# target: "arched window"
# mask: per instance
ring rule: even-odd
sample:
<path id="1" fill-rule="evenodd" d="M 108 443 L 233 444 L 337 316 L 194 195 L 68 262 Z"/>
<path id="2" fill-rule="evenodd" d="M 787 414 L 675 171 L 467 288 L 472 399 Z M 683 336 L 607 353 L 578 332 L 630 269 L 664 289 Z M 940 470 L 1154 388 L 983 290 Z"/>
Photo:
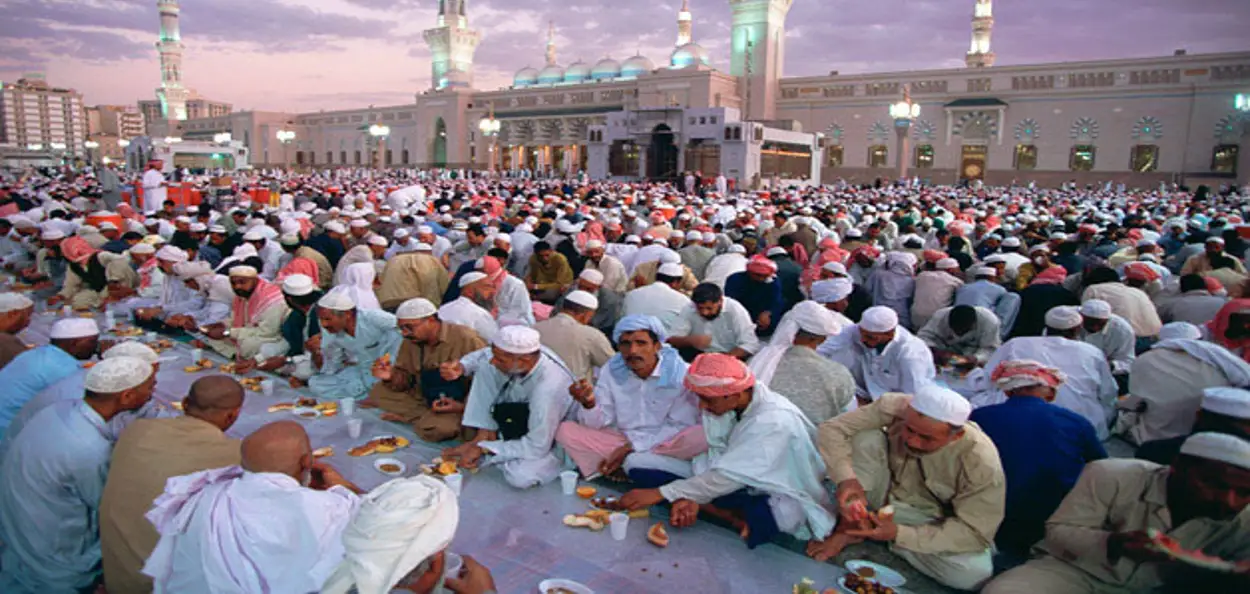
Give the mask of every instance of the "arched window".
<path id="1" fill-rule="evenodd" d="M 1071 171 L 1092 171 L 1095 165 L 1096 147 L 1093 145 L 1074 145 L 1070 151 L 1070 156 L 1069 167 Z"/>
<path id="2" fill-rule="evenodd" d="M 825 147 L 826 155 L 826 165 L 830 167 L 840 167 L 843 163 L 843 147 L 840 145 L 833 145 Z"/>
<path id="3" fill-rule="evenodd" d="M 914 167 L 918 169 L 932 169 L 934 165 L 935 155 L 932 145 L 925 144 L 916 147 L 915 152 L 915 163 Z"/>
<path id="4" fill-rule="evenodd" d="M 1237 174 L 1239 155 L 1239 145 L 1235 144 L 1222 144 L 1215 147 L 1213 151 L 1211 165 L 1211 172 L 1220 174 L 1233 175 Z"/>
<path id="5" fill-rule="evenodd" d="M 884 145 L 873 145 L 868 148 L 868 167 L 873 168 L 882 168 L 887 166 L 888 154 L 888 147 Z"/>
<path id="6" fill-rule="evenodd" d="M 1156 145 L 1134 145 L 1131 150 L 1130 169 L 1134 172 L 1152 172 L 1157 171 L 1158 165 L 1159 147 Z"/>
<path id="7" fill-rule="evenodd" d="M 1037 149 L 1035 145 L 1029 144 L 1019 144 L 1015 147 L 1013 163 L 1016 170 L 1034 170 L 1037 165 Z"/>

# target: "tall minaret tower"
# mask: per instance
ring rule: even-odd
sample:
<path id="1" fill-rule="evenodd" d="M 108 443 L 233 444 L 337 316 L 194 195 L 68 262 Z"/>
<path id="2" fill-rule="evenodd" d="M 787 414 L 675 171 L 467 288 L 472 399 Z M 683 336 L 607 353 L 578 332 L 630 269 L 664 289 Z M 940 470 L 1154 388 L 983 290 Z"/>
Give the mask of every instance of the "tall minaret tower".
<path id="1" fill-rule="evenodd" d="M 966 65 L 970 68 L 977 68 L 993 66 L 995 57 L 991 49 L 991 35 L 994 21 L 992 13 L 992 0 L 976 0 L 972 22 L 972 36 L 970 49 L 966 56 Z"/>
<path id="2" fill-rule="evenodd" d="M 683 0 L 682 6 L 678 14 L 678 32 L 676 46 L 678 47 L 683 46 L 692 42 L 692 15 L 688 6 L 688 0 Z"/>
<path id="3" fill-rule="evenodd" d="M 431 51 L 431 88 L 440 89 L 449 86 L 472 86 L 474 54 L 482 36 L 479 31 L 469 28 L 466 8 L 467 0 L 440 0 L 436 26 L 423 32 L 424 38 Z M 447 77 L 448 71 L 461 71 L 462 75 Z"/>
<path id="4" fill-rule="evenodd" d="M 160 37 L 156 45 L 160 56 L 161 70 L 161 85 L 156 91 L 156 95 L 161 104 L 163 118 L 167 120 L 185 120 L 187 116 L 186 102 L 189 94 L 188 90 L 182 85 L 181 78 L 182 55 L 183 47 L 180 40 L 180 30 L 179 23 L 180 7 L 177 0 L 158 0 L 157 4 L 161 25 Z"/>
<path id="5" fill-rule="evenodd" d="M 550 21 L 547 38 L 545 57 L 547 66 L 557 65 L 557 48 L 555 38 L 555 32 L 554 21 Z"/>
<path id="6" fill-rule="evenodd" d="M 779 82 L 783 73 L 785 37 L 785 20 L 794 0 L 729 0 L 732 12 L 731 39 L 731 74 L 739 78 L 744 106 L 743 118 L 749 120 L 770 120 L 775 118 L 777 98 L 780 92 Z"/>

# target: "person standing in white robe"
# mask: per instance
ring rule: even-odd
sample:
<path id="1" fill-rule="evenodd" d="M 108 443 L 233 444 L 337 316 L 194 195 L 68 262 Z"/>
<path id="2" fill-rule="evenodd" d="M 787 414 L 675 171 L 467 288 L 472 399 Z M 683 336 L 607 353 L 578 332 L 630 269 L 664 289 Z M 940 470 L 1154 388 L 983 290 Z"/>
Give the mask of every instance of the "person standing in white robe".
<path id="1" fill-rule="evenodd" d="M 156 211 L 161 209 L 164 202 L 167 198 L 167 190 L 165 186 L 165 178 L 156 163 L 149 163 L 147 171 L 143 174 L 141 183 L 144 191 L 143 199 L 144 211 Z"/>

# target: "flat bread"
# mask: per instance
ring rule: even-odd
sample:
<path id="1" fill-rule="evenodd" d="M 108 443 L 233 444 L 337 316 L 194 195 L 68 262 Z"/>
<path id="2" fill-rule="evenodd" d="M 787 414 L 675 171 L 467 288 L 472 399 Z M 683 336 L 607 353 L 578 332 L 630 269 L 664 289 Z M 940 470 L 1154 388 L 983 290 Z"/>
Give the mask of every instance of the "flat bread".
<path id="1" fill-rule="evenodd" d="M 281 403 L 275 404 L 268 408 L 268 412 L 272 413 L 276 412 L 287 411 L 295 408 L 295 403 L 289 402 L 285 402 Z"/>

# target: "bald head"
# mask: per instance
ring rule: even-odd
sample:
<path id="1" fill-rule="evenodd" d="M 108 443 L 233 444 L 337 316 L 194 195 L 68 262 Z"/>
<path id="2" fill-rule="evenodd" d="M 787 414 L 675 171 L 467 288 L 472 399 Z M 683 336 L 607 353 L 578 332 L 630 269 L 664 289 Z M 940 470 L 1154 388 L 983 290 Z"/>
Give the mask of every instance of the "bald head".
<path id="1" fill-rule="evenodd" d="M 187 416 L 198 418 L 216 426 L 225 431 L 236 421 L 244 401 L 244 390 L 241 384 L 231 376 L 216 375 L 199 379 L 193 383 L 188 394 L 183 402 L 184 410 Z"/>
<path id="2" fill-rule="evenodd" d="M 301 425 L 294 421 L 277 421 L 264 426 L 245 438 L 242 443 L 242 465 L 245 470 L 252 472 L 271 472 L 285 474 L 297 480 L 302 480 L 307 469 L 311 467 L 312 458 L 310 442 L 307 434 Z"/>

